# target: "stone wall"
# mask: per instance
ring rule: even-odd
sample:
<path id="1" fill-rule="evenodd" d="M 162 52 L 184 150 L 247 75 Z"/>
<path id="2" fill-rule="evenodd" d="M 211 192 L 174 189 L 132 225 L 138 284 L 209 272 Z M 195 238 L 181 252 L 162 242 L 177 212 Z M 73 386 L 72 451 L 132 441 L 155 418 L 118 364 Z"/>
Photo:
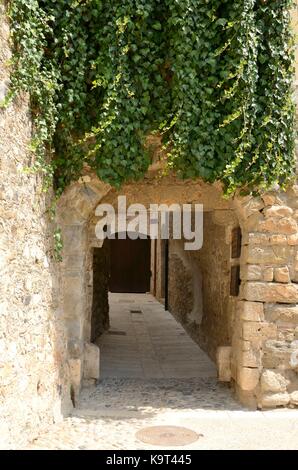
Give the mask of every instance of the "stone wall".
<path id="1" fill-rule="evenodd" d="M 230 295 L 230 285 L 231 249 L 230 240 L 227 234 L 231 234 L 231 228 L 236 221 L 232 211 L 223 211 L 229 214 L 230 220 L 225 216 L 226 226 L 215 223 L 216 218 L 222 217 L 222 211 L 215 212 L 205 212 L 204 217 L 204 240 L 202 248 L 197 251 L 184 251 L 184 241 L 170 241 L 169 282 L 169 309 L 189 332 L 194 340 L 215 360 L 218 347 L 231 345 L 234 316 L 234 304 L 233 299 Z"/>
<path id="2" fill-rule="evenodd" d="M 232 351 L 232 376 L 237 384 L 239 396 L 245 401 L 262 408 L 278 406 L 296 406 L 298 402 L 298 258 L 298 186 L 294 186 L 286 192 L 268 193 L 259 198 L 242 198 L 235 201 L 243 233 L 241 263 L 241 281 L 240 299 L 238 303 Z"/>
<path id="3" fill-rule="evenodd" d="M 66 337 L 59 302 L 59 277 L 55 272 L 58 266 L 53 261 L 53 228 L 48 220 L 46 212 L 48 203 L 47 198 L 42 191 L 42 182 L 36 174 L 30 174 L 26 170 L 32 163 L 32 156 L 26 151 L 32 135 L 27 96 L 22 96 L 6 110 L 0 110 L 0 270 L 1 274 L 0 293 L 0 448 L 18 447 L 35 437 L 40 430 L 56 420 L 61 419 L 61 412 L 69 410 L 69 399 L 68 376 L 66 362 Z M 9 29 L 4 17 L 4 8 L 0 5 L 0 102 L 4 97 L 9 87 L 9 71 L 6 66 L 11 55 L 8 45 Z"/>

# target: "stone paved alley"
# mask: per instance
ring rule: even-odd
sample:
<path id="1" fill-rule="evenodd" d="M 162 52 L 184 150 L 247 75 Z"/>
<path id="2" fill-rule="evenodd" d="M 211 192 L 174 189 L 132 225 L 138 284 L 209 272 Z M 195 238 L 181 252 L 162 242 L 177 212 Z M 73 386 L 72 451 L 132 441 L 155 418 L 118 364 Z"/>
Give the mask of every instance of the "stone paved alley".
<path id="1" fill-rule="evenodd" d="M 52 426 L 29 446 L 30 449 L 125 449 L 129 450 L 158 449 L 158 447 L 145 444 L 137 439 L 136 433 L 145 427 L 157 425 L 183 426 L 198 433 L 201 437 L 194 443 L 178 449 L 298 449 L 298 419 L 296 410 L 251 411 L 244 408 L 234 400 L 231 391 L 227 385 L 216 383 L 215 368 L 210 360 L 188 337 L 182 329 L 154 298 L 146 295 L 133 298 L 126 294 L 114 294 L 110 297 L 111 315 L 111 334 L 105 334 L 101 339 L 101 382 L 95 387 L 84 388 L 78 404 L 71 416 Z M 179 350 L 179 358 L 174 356 Z"/>

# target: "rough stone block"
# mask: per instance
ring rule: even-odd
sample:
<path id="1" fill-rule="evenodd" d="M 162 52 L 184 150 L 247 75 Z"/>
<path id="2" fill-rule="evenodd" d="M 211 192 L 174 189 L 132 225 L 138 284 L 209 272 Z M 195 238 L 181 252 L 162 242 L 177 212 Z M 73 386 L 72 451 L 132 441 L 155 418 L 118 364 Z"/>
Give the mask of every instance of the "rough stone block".
<path id="1" fill-rule="evenodd" d="M 275 304 L 265 304 L 264 311 L 266 320 L 270 322 L 286 322 L 294 325 L 298 325 L 298 305 Z"/>
<path id="2" fill-rule="evenodd" d="M 251 322 L 243 322 L 243 339 L 248 341 L 252 341 L 260 339 L 261 340 L 272 339 L 276 338 L 277 334 L 277 327 L 274 323 L 260 322 L 255 322 L 249 321 Z"/>
<path id="3" fill-rule="evenodd" d="M 264 203 L 261 198 L 249 197 L 242 205 L 242 209 L 243 215 L 246 219 L 247 218 L 257 213 L 264 208 Z"/>
<path id="4" fill-rule="evenodd" d="M 262 409 L 263 408 L 270 408 L 280 406 L 286 406 L 290 401 L 290 396 L 287 392 L 283 392 L 281 393 L 274 393 L 266 394 L 262 397 L 261 402 Z"/>
<path id="5" fill-rule="evenodd" d="M 298 403 L 298 391 L 295 391 L 291 393 L 290 396 L 290 400 L 291 404 L 296 405 L 297 407 Z"/>
<path id="6" fill-rule="evenodd" d="M 292 368 L 291 362 L 295 354 L 295 349 L 292 344 L 284 341 L 276 340 L 267 340 L 264 345 L 263 350 L 263 358 L 262 360 L 264 368 L 273 369 L 279 368 L 285 370 Z"/>
<path id="7" fill-rule="evenodd" d="M 94 344 L 90 343 L 85 343 L 84 354 L 84 378 L 87 379 L 99 379 L 100 373 L 100 351 L 99 347 Z"/>
<path id="8" fill-rule="evenodd" d="M 242 280 L 250 280 L 255 281 L 262 280 L 262 270 L 261 266 L 257 265 L 251 265 L 247 264 L 245 265 L 241 265 L 240 276 Z"/>
<path id="9" fill-rule="evenodd" d="M 245 244 L 252 245 L 269 245 L 270 243 L 270 236 L 264 233 L 252 232 L 251 231 L 248 235 L 247 243 Z"/>
<path id="10" fill-rule="evenodd" d="M 273 267 L 264 267 L 262 271 L 262 280 L 266 282 L 272 282 L 274 278 L 274 271 Z"/>
<path id="11" fill-rule="evenodd" d="M 243 221 L 245 229 L 252 232 L 259 229 L 260 225 L 264 220 L 264 216 L 259 212 L 257 212 L 252 215 L 244 219 L 244 221 Z"/>
<path id="12" fill-rule="evenodd" d="M 264 319 L 264 303 L 245 301 L 239 301 L 237 305 L 237 310 L 238 314 L 242 320 L 247 321 L 258 322 L 262 322 Z"/>
<path id="13" fill-rule="evenodd" d="M 250 245 L 243 247 L 242 253 L 242 258 L 245 263 L 250 264 L 254 264 L 258 265 L 262 264 L 269 265 L 284 264 L 287 262 L 291 255 L 289 246 L 274 246 L 276 247 L 268 246 L 260 246 Z"/>
<path id="14" fill-rule="evenodd" d="M 242 298 L 251 301 L 271 303 L 277 302 L 284 303 L 298 303 L 298 285 L 296 284 L 269 283 L 256 282 L 246 282 L 241 289 L 241 294 Z"/>
<path id="15" fill-rule="evenodd" d="M 289 381 L 280 373 L 274 370 L 266 370 L 262 373 L 261 380 L 261 387 L 262 391 L 267 392 L 283 392 L 287 390 L 287 386 L 289 385 Z"/>
<path id="16" fill-rule="evenodd" d="M 248 391 L 254 390 L 257 386 L 259 382 L 260 374 L 259 369 L 255 368 L 252 368 L 242 367 L 238 369 L 237 378 L 237 382 L 241 389 Z"/>
<path id="17" fill-rule="evenodd" d="M 270 217 L 260 223 L 258 229 L 261 231 L 275 233 L 288 234 L 288 235 L 297 233 L 298 227 L 296 220 L 293 218 L 286 217 L 284 218 Z"/>
<path id="18" fill-rule="evenodd" d="M 218 373 L 218 380 L 222 382 L 230 382 L 231 378 L 231 347 L 226 346 L 222 346 L 217 348 L 216 360 Z"/>
<path id="19" fill-rule="evenodd" d="M 265 217 L 275 217 L 279 218 L 290 217 L 293 213 L 293 209 L 290 208 L 290 207 L 282 205 L 274 205 L 272 206 L 264 209 L 263 214 L 264 212 Z"/>
<path id="20" fill-rule="evenodd" d="M 292 235 L 289 235 L 287 238 L 288 245 L 293 246 L 294 246 L 298 245 L 298 233 Z"/>
<path id="21" fill-rule="evenodd" d="M 276 282 L 285 283 L 289 283 L 290 281 L 290 279 L 289 268 L 286 266 L 282 267 L 279 267 L 274 269 L 274 279 Z"/>
<path id="22" fill-rule="evenodd" d="M 288 244 L 288 239 L 286 235 L 276 234 L 270 236 L 270 243 L 273 245 L 284 245 Z"/>
<path id="23" fill-rule="evenodd" d="M 287 341 L 289 342 L 294 341 L 295 338 L 293 329 L 286 326 L 288 325 L 284 324 L 278 324 L 278 330 L 277 339 L 283 341 Z"/>
<path id="24" fill-rule="evenodd" d="M 267 193 L 261 196 L 264 202 L 265 206 L 282 205 L 283 203 L 283 202 L 277 194 L 278 193 Z"/>

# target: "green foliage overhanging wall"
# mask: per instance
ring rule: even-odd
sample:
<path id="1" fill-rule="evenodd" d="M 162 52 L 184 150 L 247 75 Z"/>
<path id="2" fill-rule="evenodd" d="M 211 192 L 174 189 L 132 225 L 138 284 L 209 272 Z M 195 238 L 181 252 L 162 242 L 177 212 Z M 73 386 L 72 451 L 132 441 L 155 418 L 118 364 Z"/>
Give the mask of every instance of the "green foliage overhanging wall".
<path id="1" fill-rule="evenodd" d="M 62 189 L 80 174 L 84 162 L 94 168 L 100 178 L 117 186 L 126 180 L 142 177 L 148 167 L 150 159 L 145 143 L 147 134 L 159 132 L 168 151 L 167 165 L 184 178 L 202 177 L 206 181 L 222 180 L 228 194 L 238 187 L 253 188 L 268 188 L 277 183 L 284 187 L 294 174 L 294 107 L 292 101 L 293 50 L 290 29 L 289 0 L 25 0 L 12 0 L 10 4 L 10 19 L 15 50 L 11 92 L 12 96 L 21 90 L 30 91 L 32 112 L 35 120 L 35 136 L 32 146 L 37 155 L 36 165 L 48 175 L 54 174 L 57 188 Z M 51 154 L 50 162 L 43 156 Z"/>

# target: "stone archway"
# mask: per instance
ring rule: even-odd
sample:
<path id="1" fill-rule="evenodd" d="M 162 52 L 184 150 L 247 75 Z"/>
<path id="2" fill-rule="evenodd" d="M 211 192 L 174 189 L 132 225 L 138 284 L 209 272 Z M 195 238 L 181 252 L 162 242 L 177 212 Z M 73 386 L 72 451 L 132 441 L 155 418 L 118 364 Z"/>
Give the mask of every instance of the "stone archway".
<path id="1" fill-rule="evenodd" d="M 216 353 L 220 379 L 234 382 L 239 398 L 248 405 L 264 407 L 296 403 L 297 377 L 297 321 L 298 283 L 297 249 L 298 245 L 297 230 L 297 186 L 284 193 L 271 193 L 258 198 L 247 197 L 243 198 L 237 197 L 228 201 L 223 199 L 220 186 L 188 181 L 180 181 L 171 177 L 160 179 L 148 177 L 141 182 L 124 185 L 120 193 L 126 195 L 129 203 L 137 202 L 146 205 L 153 203 L 182 203 L 197 202 L 204 205 L 205 211 L 212 211 L 214 220 L 224 227 L 228 243 L 232 247 L 233 227 L 240 225 L 242 232 L 242 249 L 237 264 L 240 271 L 241 285 L 239 294 L 235 299 L 236 303 L 232 321 L 232 343 L 218 348 Z M 72 385 L 77 392 L 80 388 L 83 377 L 98 377 L 99 350 L 90 343 L 90 286 L 92 282 L 92 271 L 90 263 L 90 247 L 99 246 L 94 234 L 92 220 L 96 206 L 102 201 L 114 204 L 118 193 L 89 172 L 66 190 L 59 203 L 58 218 L 62 231 L 64 246 L 62 269 L 62 308 L 68 332 L 68 351 Z"/>
<path id="2" fill-rule="evenodd" d="M 61 228 L 64 246 L 63 252 L 62 275 L 62 308 L 68 334 L 68 350 L 71 379 L 73 388 L 78 392 L 82 382 L 83 377 L 87 378 L 91 375 L 97 379 L 99 354 L 95 346 L 90 344 L 91 328 L 90 324 L 92 273 L 92 266 L 91 247 L 100 247 L 102 242 L 94 237 L 94 228 L 90 222 L 94 214 L 95 209 L 100 202 L 108 202 L 115 204 L 118 193 L 108 185 L 103 183 L 94 175 L 90 173 L 82 177 L 68 188 L 62 196 L 59 202 L 58 213 L 58 222 Z M 220 186 L 213 186 L 201 183 L 179 181 L 174 178 L 165 178 L 161 184 L 160 180 L 153 177 L 138 183 L 125 185 L 120 193 L 126 195 L 129 203 L 141 203 L 147 206 L 152 203 L 180 203 L 198 202 L 204 205 L 207 210 L 211 208 L 220 211 L 225 211 L 231 204 L 221 198 Z"/>

